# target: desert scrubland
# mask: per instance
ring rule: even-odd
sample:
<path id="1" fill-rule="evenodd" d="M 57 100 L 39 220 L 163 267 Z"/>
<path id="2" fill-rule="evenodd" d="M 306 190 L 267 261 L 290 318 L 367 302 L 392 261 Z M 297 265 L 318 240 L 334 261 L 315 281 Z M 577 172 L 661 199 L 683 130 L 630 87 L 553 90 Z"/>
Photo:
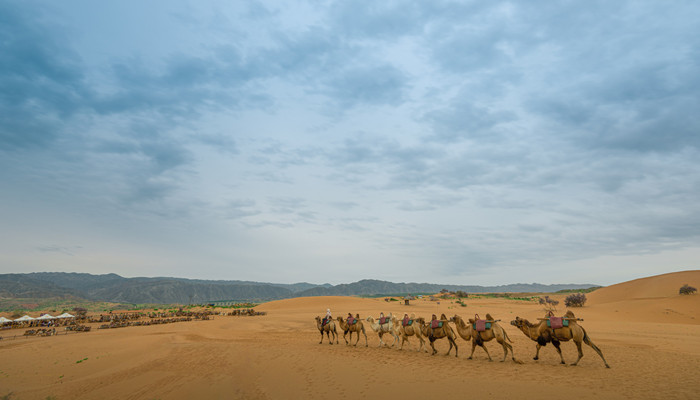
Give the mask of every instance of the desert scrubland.
<path id="1" fill-rule="evenodd" d="M 517 316 L 534 321 L 545 313 L 537 302 L 485 297 L 466 299 L 466 308 L 450 301 L 417 300 L 408 306 L 398 302 L 350 297 L 311 297 L 269 302 L 255 308 L 268 314 L 255 317 L 216 316 L 213 320 L 102 330 L 53 337 L 17 338 L 0 340 L 0 395 L 13 399 L 186 399 L 198 398 L 245 399 L 381 398 L 476 397 L 523 399 L 569 396 L 578 399 L 618 398 L 623 399 L 697 399 L 700 387 L 700 294 L 680 296 L 677 289 L 685 283 L 700 288 L 700 271 L 688 271 L 635 280 L 589 292 L 585 307 L 572 309 L 594 343 L 599 346 L 612 368 L 608 369 L 590 347 L 583 345 L 584 356 L 578 366 L 559 365 L 559 357 L 551 344 L 541 349 L 539 361 L 533 361 L 536 344 L 508 323 Z M 364 347 L 364 337 L 356 347 L 346 345 L 341 333 L 338 344 L 322 343 L 313 317 L 323 315 L 329 307 L 335 317 L 358 313 L 363 319 L 370 314 L 376 318 L 379 312 L 429 317 L 432 313 L 458 314 L 465 318 L 488 313 L 497 318 L 512 340 L 516 357 L 525 363 L 502 362 L 502 348 L 494 341 L 486 344 L 494 359 L 491 363 L 478 347 L 473 360 L 467 360 L 472 345 L 458 337 L 459 357 L 445 356 L 449 344 L 443 339 L 436 342 L 438 356 L 417 352 L 418 342 L 414 337 L 401 351 L 396 348 L 378 348 L 379 339 L 365 322 L 370 346 Z M 577 359 L 574 343 L 561 343 L 565 359 L 569 364 Z M 551 296 L 561 301 L 557 314 L 564 314 L 563 295 Z"/>

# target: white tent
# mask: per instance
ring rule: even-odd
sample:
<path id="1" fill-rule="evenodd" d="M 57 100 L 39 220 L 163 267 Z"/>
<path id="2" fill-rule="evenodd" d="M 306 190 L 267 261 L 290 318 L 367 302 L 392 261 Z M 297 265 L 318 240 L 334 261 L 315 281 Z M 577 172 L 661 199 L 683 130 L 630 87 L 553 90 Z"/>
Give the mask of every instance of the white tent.
<path id="1" fill-rule="evenodd" d="M 55 317 L 56 318 L 74 318 L 74 316 L 68 313 L 64 313 L 62 314 Z"/>
<path id="2" fill-rule="evenodd" d="M 19 318 L 14 320 L 15 322 L 19 322 L 32 321 L 36 319 L 27 315 L 25 315 Z"/>
<path id="3" fill-rule="evenodd" d="M 0 324 L 3 324 L 8 323 L 13 321 L 10 319 L 8 319 L 4 317 L 0 317 Z"/>
<path id="4" fill-rule="evenodd" d="M 54 317 L 49 314 L 45 314 L 41 316 L 35 319 L 39 320 L 48 320 L 57 318 L 55 317 Z"/>

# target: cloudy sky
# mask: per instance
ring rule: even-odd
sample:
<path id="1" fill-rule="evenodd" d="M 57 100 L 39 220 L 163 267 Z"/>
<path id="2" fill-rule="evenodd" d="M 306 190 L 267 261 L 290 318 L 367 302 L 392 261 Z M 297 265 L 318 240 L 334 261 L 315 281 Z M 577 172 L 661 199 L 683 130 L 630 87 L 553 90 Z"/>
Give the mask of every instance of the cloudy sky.
<path id="1" fill-rule="evenodd" d="M 520 282 L 609 284 L 648 275 L 700 267 L 700 3 L 693 1 L 508 2 L 196 1 L 0 1 L 0 273 L 58 271 L 286 282 L 345 283 L 367 278 L 390 280 L 489 285 Z"/>

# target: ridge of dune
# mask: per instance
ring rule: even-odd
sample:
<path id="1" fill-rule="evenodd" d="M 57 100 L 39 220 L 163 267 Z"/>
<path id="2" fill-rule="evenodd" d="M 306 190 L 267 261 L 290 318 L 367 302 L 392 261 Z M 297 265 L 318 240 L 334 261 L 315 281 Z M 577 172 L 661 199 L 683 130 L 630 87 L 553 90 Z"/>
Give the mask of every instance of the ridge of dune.
<path id="1" fill-rule="evenodd" d="M 597 304 L 636 299 L 670 298 L 679 296 L 679 288 L 685 284 L 695 287 L 700 287 L 700 270 L 689 270 L 687 271 L 681 271 L 641 278 L 616 284 L 598 289 L 587 295 L 590 304 Z"/>

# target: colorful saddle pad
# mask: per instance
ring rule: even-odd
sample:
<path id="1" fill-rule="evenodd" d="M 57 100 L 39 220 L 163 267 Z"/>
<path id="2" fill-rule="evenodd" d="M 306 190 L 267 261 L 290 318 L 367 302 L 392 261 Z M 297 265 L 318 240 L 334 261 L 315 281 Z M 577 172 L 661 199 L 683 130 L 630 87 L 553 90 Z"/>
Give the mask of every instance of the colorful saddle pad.
<path id="1" fill-rule="evenodd" d="M 322 327 L 329 323 L 330 321 L 330 319 L 328 318 L 323 318 L 322 323 Z"/>
<path id="2" fill-rule="evenodd" d="M 382 317 L 379 319 L 379 323 L 383 325 L 384 324 L 388 322 L 388 317 Z"/>
<path id="3" fill-rule="evenodd" d="M 412 325 L 413 321 L 412 319 L 405 318 L 404 320 L 403 318 L 402 325 L 405 326 L 403 327 Z"/>
<path id="4" fill-rule="evenodd" d="M 478 332 L 482 332 L 492 328 L 492 323 L 485 320 L 483 320 L 479 319 L 478 321 L 477 319 L 473 325 L 473 329 L 474 329 Z"/>
<path id="5" fill-rule="evenodd" d="M 568 327 L 569 325 L 569 320 L 562 317 L 550 317 L 547 321 L 547 326 L 552 328 L 553 329 L 558 329 L 564 327 Z"/>
<path id="6" fill-rule="evenodd" d="M 348 323 L 348 324 L 352 325 L 356 323 L 357 321 L 357 319 L 353 317 L 348 317 L 347 321 Z"/>
<path id="7" fill-rule="evenodd" d="M 431 323 L 431 328 L 435 329 L 443 326 L 443 322 L 439 320 L 432 320 Z"/>

